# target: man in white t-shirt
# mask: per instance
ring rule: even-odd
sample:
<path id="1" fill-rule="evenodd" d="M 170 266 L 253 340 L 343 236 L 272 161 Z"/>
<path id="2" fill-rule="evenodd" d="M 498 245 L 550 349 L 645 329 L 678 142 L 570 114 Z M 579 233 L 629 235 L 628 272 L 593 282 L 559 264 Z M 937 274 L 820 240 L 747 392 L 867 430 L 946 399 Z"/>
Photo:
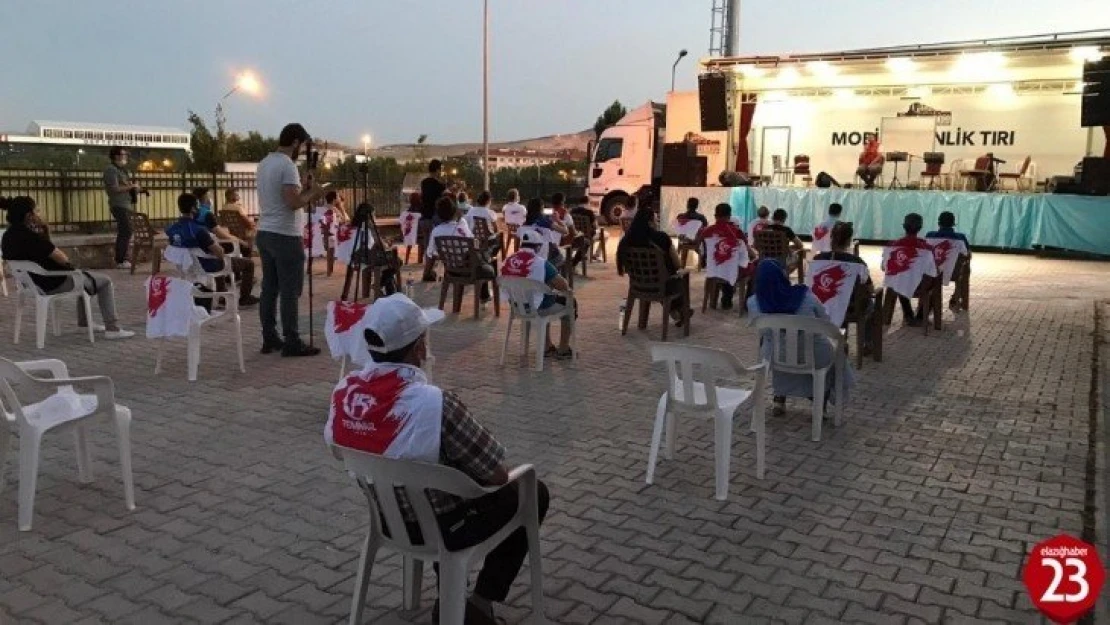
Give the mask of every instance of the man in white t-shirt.
<path id="1" fill-rule="evenodd" d="M 488 191 L 483 191 L 477 196 L 476 205 L 470 206 L 468 212 L 464 215 L 464 219 L 472 232 L 475 231 L 474 222 L 475 218 L 484 219 L 488 225 L 492 242 L 491 247 L 488 248 L 491 255 L 495 254 L 500 251 L 500 238 L 498 235 L 500 228 L 498 222 L 498 214 L 489 208 L 493 198 Z"/>
<path id="2" fill-rule="evenodd" d="M 301 177 L 295 163 L 302 149 L 312 139 L 302 125 L 295 123 L 284 126 L 279 136 L 279 147 L 258 163 L 256 183 L 260 212 L 256 242 L 262 265 L 262 284 L 259 310 L 263 336 L 262 354 L 280 350 L 283 356 L 311 356 L 319 353 L 321 349 L 309 346 L 300 339 L 298 324 L 298 301 L 303 287 L 305 256 L 303 241 L 305 214 L 302 208 L 313 205 L 326 191 L 313 182 L 308 188 L 302 188 Z M 277 333 L 277 312 L 279 298 L 282 323 L 282 336 Z"/>
<path id="3" fill-rule="evenodd" d="M 444 196 L 437 201 L 435 218 L 440 222 L 431 231 L 425 257 L 425 273 L 434 273 L 434 264 L 440 255 L 436 246 L 437 239 L 441 237 L 456 237 L 475 238 L 467 223 L 458 213 L 456 202 L 448 196 Z M 495 277 L 495 270 L 487 259 L 479 268 L 479 277 Z M 483 283 L 480 296 L 482 302 L 488 302 L 491 297 L 488 283 Z"/>
<path id="4" fill-rule="evenodd" d="M 512 225 L 519 226 L 523 225 L 526 219 L 527 210 L 525 206 L 519 203 L 520 196 L 518 190 L 512 188 L 508 193 L 507 198 L 507 202 L 503 207 L 502 212 L 506 225 Z"/>

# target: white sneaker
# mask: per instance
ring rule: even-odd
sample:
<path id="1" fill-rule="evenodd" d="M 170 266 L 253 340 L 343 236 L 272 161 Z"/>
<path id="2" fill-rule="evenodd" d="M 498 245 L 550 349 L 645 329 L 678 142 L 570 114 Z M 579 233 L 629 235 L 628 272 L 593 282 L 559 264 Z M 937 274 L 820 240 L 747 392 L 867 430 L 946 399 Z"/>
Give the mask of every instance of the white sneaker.
<path id="1" fill-rule="evenodd" d="M 107 340 L 118 340 L 130 338 L 135 336 L 135 332 L 122 329 L 105 332 L 104 337 Z"/>
<path id="2" fill-rule="evenodd" d="M 116 268 L 120 270 L 130 270 L 132 267 L 131 263 L 127 261 L 118 264 Z"/>

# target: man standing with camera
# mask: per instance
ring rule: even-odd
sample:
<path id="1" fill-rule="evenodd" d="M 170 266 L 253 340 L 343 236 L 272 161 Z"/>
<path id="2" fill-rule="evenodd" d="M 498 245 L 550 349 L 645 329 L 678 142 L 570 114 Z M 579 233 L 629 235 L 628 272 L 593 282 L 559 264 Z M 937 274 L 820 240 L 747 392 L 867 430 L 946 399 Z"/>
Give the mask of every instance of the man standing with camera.
<path id="1" fill-rule="evenodd" d="M 103 174 L 103 181 L 109 204 L 110 211 L 117 224 L 117 236 L 115 246 L 114 259 L 118 269 L 131 269 L 131 264 L 126 258 L 132 234 L 131 223 L 131 216 L 138 194 L 143 191 L 140 186 L 132 181 L 129 172 L 125 169 L 129 154 L 123 147 L 116 146 L 111 148 L 109 152 L 110 164 Z"/>
<path id="2" fill-rule="evenodd" d="M 262 354 L 268 354 L 280 350 L 284 357 L 310 356 L 318 354 L 321 350 L 304 343 L 299 336 L 298 321 L 298 301 L 303 288 L 305 257 L 303 242 L 305 212 L 301 209 L 314 203 L 326 192 L 312 180 L 304 188 L 296 164 L 302 149 L 311 144 L 311 137 L 300 123 L 285 125 L 279 136 L 279 147 L 260 162 L 257 169 L 256 183 L 260 209 L 260 217 L 255 241 L 262 261 L 261 301 L 259 310 L 263 336 Z M 277 334 L 277 316 L 279 299 L 283 335 Z"/>

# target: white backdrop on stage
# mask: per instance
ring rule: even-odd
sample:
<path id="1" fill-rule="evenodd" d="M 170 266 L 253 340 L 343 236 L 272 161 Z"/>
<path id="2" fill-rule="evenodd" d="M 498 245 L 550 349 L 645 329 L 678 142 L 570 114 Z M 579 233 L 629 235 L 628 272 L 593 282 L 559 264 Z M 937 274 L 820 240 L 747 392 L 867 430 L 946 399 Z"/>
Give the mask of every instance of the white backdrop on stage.
<path id="1" fill-rule="evenodd" d="M 905 152 L 917 159 L 922 159 L 925 153 L 934 151 L 935 143 L 936 119 L 930 116 L 906 117 L 883 117 L 881 124 L 882 152 Z"/>
<path id="2" fill-rule="evenodd" d="M 699 200 L 699 211 L 712 222 L 714 208 L 719 203 L 729 203 L 732 195 L 732 188 L 722 187 L 671 187 L 663 186 L 660 192 L 660 228 L 668 232 L 672 231 L 670 226 L 675 216 L 686 211 L 686 205 L 689 198 L 694 197 Z"/>
<path id="3" fill-rule="evenodd" d="M 1001 89 L 995 92 L 966 95 L 924 95 L 918 100 L 909 101 L 893 96 L 859 96 L 850 94 L 816 97 L 795 97 L 768 93 L 757 103 L 749 140 L 753 163 L 762 163 L 761 129 L 765 127 L 790 127 L 790 155 L 808 154 L 813 172 L 826 171 L 843 183 L 852 181 L 866 133 L 880 133 L 883 118 L 905 113 L 912 102 L 919 102 L 945 114 L 937 118 L 935 150 L 946 154 L 945 173 L 955 159 L 973 159 L 989 151 L 1007 162 L 998 171 L 1016 171 L 1027 154 L 1038 164 L 1037 177 L 1043 179 L 1053 175 L 1069 175 L 1083 156 L 1089 131 L 1079 126 L 1080 95 L 1016 94 Z M 1102 133 L 1097 132 L 1091 148 L 1101 154 L 1103 142 Z M 916 179 L 924 166 L 915 160 L 911 179 Z M 904 167 L 899 176 L 906 179 Z"/>

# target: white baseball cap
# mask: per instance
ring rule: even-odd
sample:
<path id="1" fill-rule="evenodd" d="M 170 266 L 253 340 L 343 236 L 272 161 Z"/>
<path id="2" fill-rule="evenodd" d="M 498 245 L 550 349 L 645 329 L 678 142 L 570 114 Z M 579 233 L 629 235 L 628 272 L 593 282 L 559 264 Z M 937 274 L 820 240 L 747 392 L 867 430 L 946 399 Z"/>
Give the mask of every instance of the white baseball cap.
<path id="1" fill-rule="evenodd" d="M 519 234 L 521 245 L 542 245 L 548 242 L 547 241 L 543 234 L 537 230 L 532 228 L 522 229 Z"/>
<path id="2" fill-rule="evenodd" d="M 366 328 L 376 333 L 384 342 L 383 346 L 368 345 L 369 350 L 381 353 L 389 353 L 410 345 L 426 332 L 430 326 L 443 320 L 446 316 L 443 311 L 435 308 L 423 309 L 404 294 L 396 293 L 387 297 L 377 299 L 369 308 Z"/>

